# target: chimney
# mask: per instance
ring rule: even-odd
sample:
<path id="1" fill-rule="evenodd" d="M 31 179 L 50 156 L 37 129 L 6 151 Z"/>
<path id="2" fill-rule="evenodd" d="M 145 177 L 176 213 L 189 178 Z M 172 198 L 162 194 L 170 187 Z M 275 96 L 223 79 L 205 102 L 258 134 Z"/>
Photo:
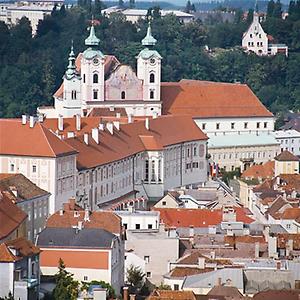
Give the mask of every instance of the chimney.
<path id="1" fill-rule="evenodd" d="M 22 125 L 26 125 L 27 120 L 27 116 L 26 115 L 22 115 Z"/>
<path id="2" fill-rule="evenodd" d="M 10 186 L 9 188 L 11 192 L 12 192 L 15 197 L 19 197 L 18 196 L 17 188 L 14 186 Z"/>
<path id="3" fill-rule="evenodd" d="M 120 122 L 118 121 L 114 121 L 113 123 L 117 130 L 119 131 L 120 129 Z"/>
<path id="4" fill-rule="evenodd" d="M 84 217 L 84 221 L 87 222 L 88 221 L 89 222 L 90 221 L 89 217 L 90 213 L 88 208 L 86 208 L 85 211 Z"/>
<path id="5" fill-rule="evenodd" d="M 60 115 L 58 117 L 58 129 L 59 131 L 63 131 L 63 117 L 64 116 Z"/>
<path id="6" fill-rule="evenodd" d="M 80 114 L 76 114 L 76 130 L 79 131 L 81 130 L 81 115 Z"/>
<path id="7" fill-rule="evenodd" d="M 44 116 L 41 112 L 38 116 L 38 120 L 41 124 L 44 120 Z"/>
<path id="8" fill-rule="evenodd" d="M 210 257 L 211 259 L 215 259 L 216 257 L 215 251 L 211 251 L 210 253 Z"/>
<path id="9" fill-rule="evenodd" d="M 111 133 L 112 136 L 113 134 L 113 123 L 107 123 L 106 126 L 107 130 Z"/>
<path id="10" fill-rule="evenodd" d="M 205 258 L 203 257 L 198 257 L 198 265 L 200 269 L 205 269 Z"/>
<path id="11" fill-rule="evenodd" d="M 128 287 L 123 287 L 123 300 L 128 300 L 128 294 L 129 296 L 128 291 Z"/>
<path id="12" fill-rule="evenodd" d="M 30 128 L 33 128 L 35 123 L 35 121 L 34 116 L 30 116 Z"/>
<path id="13" fill-rule="evenodd" d="M 121 118 L 121 114 L 119 112 L 117 113 L 116 114 L 116 118 Z"/>
<path id="14" fill-rule="evenodd" d="M 222 286 L 222 280 L 220 276 L 217 280 L 217 286 Z"/>
<path id="15" fill-rule="evenodd" d="M 132 123 L 132 115 L 130 114 L 128 114 L 128 123 Z"/>
<path id="16" fill-rule="evenodd" d="M 88 140 L 89 138 L 87 133 L 85 133 L 84 136 L 84 142 L 87 146 L 88 144 Z"/>
<path id="17" fill-rule="evenodd" d="M 99 130 L 104 131 L 104 124 L 103 123 L 99 123 L 99 127 L 98 125 Z"/>
<path id="18" fill-rule="evenodd" d="M 158 117 L 158 113 L 157 112 L 153 112 L 153 119 L 156 119 Z"/>
<path id="19" fill-rule="evenodd" d="M 93 128 L 92 131 L 92 137 L 94 141 L 98 144 L 99 144 L 99 133 L 98 128 Z"/>
<path id="20" fill-rule="evenodd" d="M 150 128 L 150 124 L 148 116 L 145 120 L 145 126 L 148 131 Z"/>
<path id="21" fill-rule="evenodd" d="M 194 232 L 194 226 L 192 225 L 190 225 L 189 230 L 189 237 L 194 237 L 195 233 Z"/>
<path id="22" fill-rule="evenodd" d="M 63 216 L 64 210 L 61 208 L 59 211 L 59 215 L 62 216 Z"/>
<path id="23" fill-rule="evenodd" d="M 260 247 L 259 242 L 255 242 L 255 257 L 256 259 L 259 258 L 259 251 Z"/>
<path id="24" fill-rule="evenodd" d="M 81 225 L 83 225 L 82 222 L 83 221 L 78 221 L 78 226 L 77 227 L 79 231 L 82 230 L 83 226 Z"/>

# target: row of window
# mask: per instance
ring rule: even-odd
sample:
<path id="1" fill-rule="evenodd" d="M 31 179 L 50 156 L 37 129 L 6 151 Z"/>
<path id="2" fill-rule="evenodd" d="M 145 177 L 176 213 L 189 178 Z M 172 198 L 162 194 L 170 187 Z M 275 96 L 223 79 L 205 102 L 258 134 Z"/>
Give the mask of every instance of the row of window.
<path id="1" fill-rule="evenodd" d="M 264 151 L 260 152 L 249 152 L 241 153 L 242 152 L 235 153 L 212 154 L 212 158 L 215 162 L 215 160 L 228 159 L 248 158 L 265 158 L 267 157 L 267 153 Z M 270 159 L 274 153 L 270 154 L 268 156 Z M 277 156 L 277 153 L 276 154 Z"/>
<path id="2" fill-rule="evenodd" d="M 257 42 L 257 47 L 262 47 L 263 46 L 263 42 Z M 248 42 L 248 46 L 251 47 L 251 46 L 254 47 L 254 42 Z"/>
<path id="3" fill-rule="evenodd" d="M 253 34 L 250 34 L 250 38 L 254 37 L 253 36 Z M 259 38 L 263 37 L 261 36 L 263 35 L 259 34 Z"/>
<path id="4" fill-rule="evenodd" d="M 98 98 L 98 90 L 93 90 L 93 100 L 97 100 Z M 125 100 L 126 98 L 126 93 L 125 91 L 121 91 L 121 92 L 120 96 L 121 100 Z M 154 90 L 150 90 L 149 98 L 152 99 L 154 99 Z"/>
<path id="5" fill-rule="evenodd" d="M 93 83 L 95 84 L 99 83 L 99 77 L 97 73 L 94 73 L 93 76 Z M 151 83 L 155 83 L 155 74 L 153 73 L 152 72 L 149 76 L 149 82 Z M 84 73 L 83 75 L 83 83 L 87 82 L 86 81 L 86 77 Z"/>
<path id="6" fill-rule="evenodd" d="M 16 164 L 12 163 L 10 165 L 10 172 L 15 172 L 16 170 L 15 165 Z M 32 173 L 36 173 L 37 171 L 37 166 L 36 165 L 32 165 L 31 169 Z"/>
<path id="7" fill-rule="evenodd" d="M 256 124 L 256 128 L 258 129 L 262 128 L 266 129 L 268 126 L 268 122 L 257 122 Z M 220 130 L 221 128 L 221 123 L 216 123 L 216 130 Z M 230 125 L 231 130 L 232 129 L 235 129 L 236 123 L 232 122 Z M 248 129 L 248 124 L 249 126 L 248 122 L 244 122 L 244 129 Z M 206 125 L 206 123 L 202 123 L 202 130 L 205 130 L 206 128 L 207 123 Z"/>

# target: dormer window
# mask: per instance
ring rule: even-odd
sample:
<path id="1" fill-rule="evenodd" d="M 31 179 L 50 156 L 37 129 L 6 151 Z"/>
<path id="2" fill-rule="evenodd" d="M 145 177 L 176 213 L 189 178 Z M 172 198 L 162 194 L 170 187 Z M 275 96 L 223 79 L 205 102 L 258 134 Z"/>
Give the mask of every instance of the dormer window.
<path id="1" fill-rule="evenodd" d="M 126 97 L 126 95 L 125 91 L 122 91 L 121 94 L 121 98 L 123 101 Z"/>
<path id="2" fill-rule="evenodd" d="M 149 83 L 154 83 L 155 81 L 155 76 L 152 72 L 150 75 L 149 81 L 151 82 Z"/>
<path id="3" fill-rule="evenodd" d="M 94 74 L 93 77 L 93 83 L 98 83 L 98 74 Z"/>

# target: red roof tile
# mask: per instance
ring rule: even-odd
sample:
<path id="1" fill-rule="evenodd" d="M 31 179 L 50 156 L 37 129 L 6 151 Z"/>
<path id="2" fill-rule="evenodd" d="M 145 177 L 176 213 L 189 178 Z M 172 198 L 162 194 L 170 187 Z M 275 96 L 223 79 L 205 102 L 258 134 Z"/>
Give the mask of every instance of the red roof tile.
<path id="1" fill-rule="evenodd" d="M 5 243 L 1 243 L 3 244 L 0 244 L 0 262 L 13 262 L 17 260 L 17 257 L 10 251 Z"/>
<path id="2" fill-rule="evenodd" d="M 0 226 L 0 240 L 1 240 L 7 237 L 13 232 L 18 229 L 19 226 L 24 222 L 28 215 L 15 204 L 1 191 L 0 192 L 0 221 L 1 219 Z"/>
<path id="3" fill-rule="evenodd" d="M 152 209 L 160 212 L 160 217 L 164 224 L 168 227 L 176 227 L 174 228 L 183 227 L 188 227 L 192 226 L 197 227 L 206 227 L 220 224 L 222 221 L 222 210 L 220 209 L 213 210 L 201 209 L 190 209 L 162 208 L 156 208 Z M 235 208 L 236 212 L 237 221 L 242 222 L 249 224 L 255 220 L 247 216 L 243 208 Z"/>
<path id="4" fill-rule="evenodd" d="M 155 146 L 160 145 L 164 147 L 189 141 L 203 140 L 207 140 L 207 136 L 202 132 L 191 118 L 187 116 L 164 116 L 149 120 L 150 128 L 149 130 L 146 129 L 145 124 L 143 121 L 121 125 L 119 131 L 114 128 L 114 135 L 110 134 L 107 130 L 103 131 L 99 131 L 99 145 L 92 138 L 89 134 L 89 143 L 88 145 L 84 143 L 83 136 L 67 139 L 66 142 L 72 147 L 78 151 L 77 162 L 77 167 L 80 169 L 93 167 L 122 159 L 143 151 L 153 149 L 147 149 L 146 146 L 153 146 L 153 143 L 148 143 L 144 144 L 140 138 L 140 136 L 152 136 L 151 141 L 155 140 Z"/>
<path id="5" fill-rule="evenodd" d="M 241 177 L 244 178 L 273 178 L 275 173 L 274 174 L 275 162 L 273 161 L 269 161 L 261 165 L 254 165 L 249 168 L 245 171 L 243 173 Z"/>
<path id="6" fill-rule="evenodd" d="M 0 119 L 0 154 L 5 155 L 35 156 L 40 157 L 54 157 L 76 153 L 76 151 L 68 144 L 58 138 L 55 134 L 51 132 L 40 123 L 37 123 L 31 128 L 28 123 L 23 126 L 20 119 Z"/>
<path id="7" fill-rule="evenodd" d="M 182 80 L 179 82 L 174 82 L 162 83 L 161 89 L 162 93 L 163 109 L 163 114 L 171 114 L 175 115 L 180 114 L 187 114 L 197 118 L 226 117 L 243 117 L 247 116 L 258 117 L 272 117 L 273 115 L 259 100 L 247 85 L 243 84 L 224 83 L 192 80 Z"/>

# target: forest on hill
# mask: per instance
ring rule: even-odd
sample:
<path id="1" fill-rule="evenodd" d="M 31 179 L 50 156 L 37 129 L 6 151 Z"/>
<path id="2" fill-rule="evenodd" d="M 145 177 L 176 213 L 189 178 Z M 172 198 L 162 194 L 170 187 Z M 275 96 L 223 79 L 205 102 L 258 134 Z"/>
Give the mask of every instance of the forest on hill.
<path id="1" fill-rule="evenodd" d="M 151 11 L 152 17 L 152 28 L 153 34 L 158 41 L 156 48 L 163 57 L 162 66 L 162 81 L 177 81 L 183 78 L 229 82 L 239 82 L 248 84 L 267 107 L 275 113 L 281 112 L 291 109 L 300 110 L 300 0 L 296 2 L 292 1 L 289 8 L 289 17 L 283 21 L 280 16 L 281 5 L 279 1 L 269 3 L 266 21 L 262 24 L 266 31 L 280 42 L 289 44 L 290 49 L 289 58 L 281 55 L 274 57 L 261 57 L 245 54 L 240 47 L 242 35 L 252 20 L 253 11 L 249 11 L 247 20 L 242 19 L 242 11 L 236 11 L 234 23 L 218 23 L 211 25 L 207 25 L 195 22 L 184 25 L 172 14 L 161 19 L 158 7 Z M 80 0 L 78 5 L 66 10 L 64 6 L 59 10 L 54 10 L 51 15 L 39 24 L 37 35 L 32 37 L 30 24 L 26 18 L 21 19 L 19 24 L 10 28 L 0 21 L 0 117 L 17 117 L 24 113 L 35 113 L 37 106 L 53 104 L 52 95 L 59 86 L 66 67 L 72 39 L 76 54 L 85 49 L 84 40 L 88 34 L 87 29 L 90 23 L 92 14 L 100 23 L 96 28 L 96 33 L 101 40 L 100 48 L 103 53 L 115 55 L 122 63 L 129 64 L 135 69 L 136 63 L 136 56 L 142 48 L 141 41 L 146 34 L 147 22 L 141 21 L 135 24 L 126 21 L 122 15 L 116 14 L 109 19 L 98 13 L 102 3 L 98 0 L 92 3 L 87 0 Z M 205 45 L 213 50 L 207 51 Z"/>

